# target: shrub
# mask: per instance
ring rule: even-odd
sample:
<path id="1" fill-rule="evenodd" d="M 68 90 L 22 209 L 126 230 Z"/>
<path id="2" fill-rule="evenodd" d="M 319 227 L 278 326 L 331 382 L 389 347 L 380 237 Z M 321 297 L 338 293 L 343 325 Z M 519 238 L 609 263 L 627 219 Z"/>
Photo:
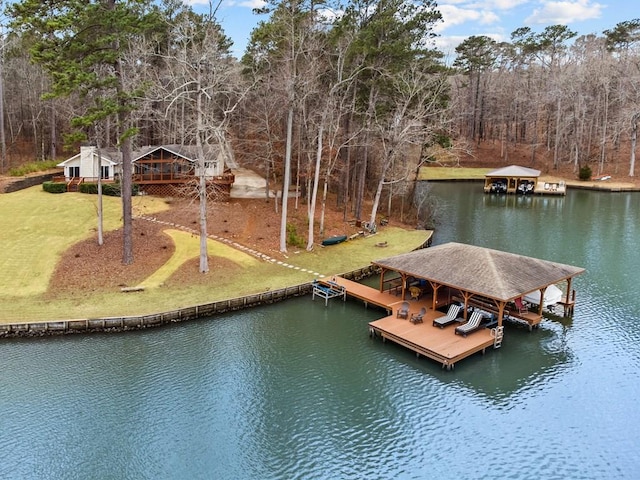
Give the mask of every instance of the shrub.
<path id="1" fill-rule="evenodd" d="M 287 224 L 286 228 L 287 230 L 287 244 L 293 246 L 300 248 L 304 248 L 306 244 L 304 238 L 298 235 L 297 231 L 295 226 L 291 224 Z"/>
<path id="2" fill-rule="evenodd" d="M 66 183 L 58 182 L 47 181 L 42 183 L 43 190 L 49 193 L 55 193 L 53 194 L 61 193 L 65 193 L 67 189 Z"/>
<path id="3" fill-rule="evenodd" d="M 16 177 L 19 176 L 24 176 L 31 173 L 35 173 L 49 170 L 56 167 L 58 161 L 52 160 L 48 160 L 46 161 L 41 161 L 28 163 L 20 166 L 9 169 L 8 175 Z"/>
<path id="4" fill-rule="evenodd" d="M 102 186 L 102 191 L 103 195 L 119 197 L 121 192 L 121 185 L 118 183 L 104 183 Z M 98 192 L 98 188 L 97 183 L 88 183 L 84 182 L 79 185 L 79 192 L 87 194 L 92 194 L 96 195 Z M 138 186 L 134 184 L 132 187 L 132 195 L 137 195 L 138 190 Z"/>
<path id="5" fill-rule="evenodd" d="M 590 166 L 588 165 L 583 165 L 579 170 L 579 179 L 583 181 L 587 181 L 591 179 L 592 175 L 592 170 Z"/>

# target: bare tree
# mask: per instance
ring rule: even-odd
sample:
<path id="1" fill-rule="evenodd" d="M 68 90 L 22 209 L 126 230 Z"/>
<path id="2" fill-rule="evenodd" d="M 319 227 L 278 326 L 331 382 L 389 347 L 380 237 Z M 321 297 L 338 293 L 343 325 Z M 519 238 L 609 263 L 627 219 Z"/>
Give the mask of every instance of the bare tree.
<path id="1" fill-rule="evenodd" d="M 375 116 L 375 123 L 381 148 L 381 164 L 379 168 L 379 177 L 369 222 L 370 226 L 375 226 L 377 213 L 384 185 L 394 183 L 406 179 L 412 169 L 408 168 L 405 158 L 407 145 L 419 145 L 427 139 L 430 139 L 439 127 L 443 101 L 448 89 L 448 82 L 444 73 L 429 73 L 424 71 L 423 66 L 415 63 L 410 69 L 390 78 L 391 86 L 389 96 L 386 101 L 390 108 L 389 113 L 383 116 Z"/>
<path id="2" fill-rule="evenodd" d="M 207 213 L 208 192 L 214 163 L 220 161 L 229 164 L 231 160 L 227 129 L 231 116 L 250 88 L 243 84 L 240 74 L 240 67 L 230 55 L 230 43 L 213 16 L 215 12 L 212 5 L 212 12 L 205 16 L 197 16 L 186 10 L 170 27 L 170 44 L 160 46 L 156 58 L 161 60 L 161 68 L 154 69 L 158 76 L 155 80 L 157 91 L 153 102 L 164 104 L 165 118 L 181 118 L 182 144 L 195 144 L 198 163 L 198 179 L 197 194 L 199 201 L 200 247 L 200 273 L 209 272 L 207 241 L 208 236 Z"/>

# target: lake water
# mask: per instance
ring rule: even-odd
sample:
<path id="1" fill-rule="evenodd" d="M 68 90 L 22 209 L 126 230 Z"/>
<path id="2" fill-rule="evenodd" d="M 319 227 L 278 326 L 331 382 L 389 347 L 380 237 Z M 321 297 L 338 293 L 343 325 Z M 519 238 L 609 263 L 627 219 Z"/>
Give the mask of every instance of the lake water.
<path id="1" fill-rule="evenodd" d="M 485 197 L 479 184 L 434 184 L 428 190 L 439 199 L 440 219 L 434 243 L 456 240 L 584 267 L 588 270 L 573 282 L 578 295 L 574 318 L 560 321 L 545 320 L 535 332 L 507 325 L 503 347 L 459 362 L 453 371 L 443 371 L 439 364 L 368 336 L 367 323 L 383 314 L 353 301 L 312 301 L 310 296 L 211 319 L 128 334 L 75 336 L 0 342 L 2 361 L 0 399 L 0 442 L 3 446 L 0 479 L 461 479 L 465 478 L 574 479 L 640 478 L 640 329 L 639 274 L 640 194 L 570 191 L 566 197 Z"/>

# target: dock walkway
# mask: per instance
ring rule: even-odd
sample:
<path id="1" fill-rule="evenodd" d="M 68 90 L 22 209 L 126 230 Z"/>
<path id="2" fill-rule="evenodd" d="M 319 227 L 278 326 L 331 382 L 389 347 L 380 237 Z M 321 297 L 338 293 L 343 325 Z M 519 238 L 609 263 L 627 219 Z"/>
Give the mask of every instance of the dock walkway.
<path id="1" fill-rule="evenodd" d="M 368 306 L 370 304 L 383 308 L 389 313 L 397 306 L 401 304 L 403 300 L 397 295 L 393 293 L 383 292 L 371 287 L 340 277 L 334 277 L 329 280 L 325 279 L 319 280 L 319 283 L 328 287 L 339 285 L 346 290 L 347 295 L 362 301 Z"/>

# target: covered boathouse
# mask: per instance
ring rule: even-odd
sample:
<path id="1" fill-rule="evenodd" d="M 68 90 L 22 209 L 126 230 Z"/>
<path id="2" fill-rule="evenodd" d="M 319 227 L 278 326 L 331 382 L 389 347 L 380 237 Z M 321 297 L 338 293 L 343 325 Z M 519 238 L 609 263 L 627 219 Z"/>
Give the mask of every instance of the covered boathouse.
<path id="1" fill-rule="evenodd" d="M 562 195 L 566 195 L 566 184 L 562 181 L 555 182 L 539 180 L 541 172 L 535 169 L 513 165 L 491 171 L 485 174 L 484 193 L 528 194 L 539 194 Z"/>
<path id="2" fill-rule="evenodd" d="M 564 283 L 565 289 L 559 306 L 563 308 L 565 316 L 572 315 L 575 301 L 575 292 L 572 288 L 572 278 L 584 272 L 583 268 L 471 245 L 453 242 L 371 262 L 381 270 L 379 291 L 397 299 L 390 309 L 391 315 L 369 324 L 371 334 L 393 341 L 427 357 L 442 363 L 443 368 L 452 368 L 456 362 L 488 347 L 498 347 L 502 340 L 504 319 L 509 319 L 524 323 L 531 329 L 537 327 L 542 318 L 542 307 L 527 306 L 521 301 L 525 295 L 535 292 L 543 299 L 548 286 Z M 452 304 L 460 305 L 460 312 L 454 320 L 443 326 L 435 320 L 443 316 Z M 473 331 L 463 332 L 458 328 L 467 322 L 475 311 L 482 322 Z M 421 322 L 412 322 L 411 317 L 423 307 L 427 310 Z M 409 315 L 399 315 L 404 302 L 409 302 Z"/>

